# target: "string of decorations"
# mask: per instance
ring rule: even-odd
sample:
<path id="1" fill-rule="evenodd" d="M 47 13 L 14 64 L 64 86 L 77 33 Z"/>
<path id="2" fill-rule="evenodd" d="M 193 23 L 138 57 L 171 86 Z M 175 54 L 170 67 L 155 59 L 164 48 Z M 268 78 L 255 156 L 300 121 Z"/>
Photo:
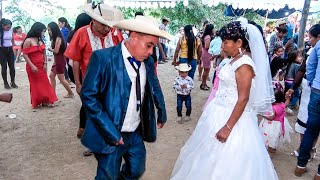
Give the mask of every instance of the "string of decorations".
<path id="1" fill-rule="evenodd" d="M 169 1 L 126 1 L 116 0 L 114 1 L 108 1 L 108 5 L 113 6 L 128 8 L 137 8 L 148 9 L 153 8 L 151 9 L 164 8 L 173 8 L 175 7 L 177 2 L 180 2 L 180 0 L 174 1 L 167 0 Z M 184 6 L 188 6 L 189 2 L 188 0 L 183 0 L 183 4 Z"/>

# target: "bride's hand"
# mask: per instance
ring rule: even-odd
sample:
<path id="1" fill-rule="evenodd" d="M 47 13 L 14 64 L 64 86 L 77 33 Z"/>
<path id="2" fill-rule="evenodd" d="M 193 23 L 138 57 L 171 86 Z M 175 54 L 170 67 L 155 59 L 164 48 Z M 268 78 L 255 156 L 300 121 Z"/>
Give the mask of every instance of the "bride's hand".
<path id="1" fill-rule="evenodd" d="M 224 126 L 217 132 L 216 137 L 221 143 L 225 143 L 227 140 L 231 132 L 229 128 L 225 125 L 226 126 Z"/>

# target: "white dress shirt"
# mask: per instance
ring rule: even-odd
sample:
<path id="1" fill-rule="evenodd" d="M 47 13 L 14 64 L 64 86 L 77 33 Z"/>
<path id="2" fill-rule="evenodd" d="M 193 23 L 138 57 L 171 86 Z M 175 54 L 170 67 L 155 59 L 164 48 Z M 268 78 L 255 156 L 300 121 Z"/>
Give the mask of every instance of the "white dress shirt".
<path id="1" fill-rule="evenodd" d="M 122 53 L 125 66 L 130 79 L 132 83 L 131 86 L 130 95 L 127 109 L 123 125 L 121 131 L 122 132 L 133 132 L 136 130 L 140 123 L 140 113 L 141 107 L 138 112 L 137 110 L 137 106 L 136 87 L 136 78 L 137 74 L 136 72 L 130 63 L 128 59 L 128 57 L 132 57 L 128 50 L 124 44 L 124 40 L 121 45 Z M 142 61 L 139 70 L 140 75 L 141 95 L 141 104 L 142 104 L 144 97 L 145 88 L 146 82 L 146 70 L 145 65 Z M 134 63 L 133 63 L 136 67 L 137 68 L 139 67 Z"/>

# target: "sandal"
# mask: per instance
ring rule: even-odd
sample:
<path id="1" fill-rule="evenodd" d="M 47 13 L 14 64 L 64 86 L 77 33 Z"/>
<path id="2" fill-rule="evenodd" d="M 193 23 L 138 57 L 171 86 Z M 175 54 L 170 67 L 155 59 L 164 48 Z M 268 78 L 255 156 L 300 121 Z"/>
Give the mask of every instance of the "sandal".
<path id="1" fill-rule="evenodd" d="M 54 107 L 54 104 L 46 103 L 42 103 L 42 106 L 47 107 Z"/>
<path id="2" fill-rule="evenodd" d="M 89 156 L 93 155 L 93 152 L 91 150 L 87 149 L 83 152 L 83 156 Z"/>
<path id="3" fill-rule="evenodd" d="M 201 83 L 200 88 L 202 90 L 206 90 L 207 91 L 211 88 L 206 85 L 202 85 Z"/>
<path id="4" fill-rule="evenodd" d="M 292 156 L 297 157 L 299 156 L 299 152 L 296 150 L 290 153 Z"/>
<path id="5" fill-rule="evenodd" d="M 69 94 L 65 96 L 63 97 L 65 98 L 73 98 L 74 96 L 74 94 Z"/>

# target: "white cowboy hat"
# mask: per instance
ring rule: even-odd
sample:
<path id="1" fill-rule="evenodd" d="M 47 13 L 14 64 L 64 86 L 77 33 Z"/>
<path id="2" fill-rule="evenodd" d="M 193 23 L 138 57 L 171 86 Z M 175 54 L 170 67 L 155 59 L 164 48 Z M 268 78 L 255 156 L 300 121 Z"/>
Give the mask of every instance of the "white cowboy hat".
<path id="1" fill-rule="evenodd" d="M 113 26 L 119 29 L 126 30 L 134 32 L 138 32 L 146 34 L 152 35 L 163 38 L 171 40 L 173 40 L 173 36 L 168 33 L 164 31 L 160 30 L 156 22 L 150 18 L 145 16 L 142 16 L 139 15 L 134 18 L 135 19 L 130 19 L 122 20 Z"/>
<path id="2" fill-rule="evenodd" d="M 166 20 L 166 21 L 170 22 L 170 19 L 166 17 L 163 17 L 162 20 Z"/>
<path id="3" fill-rule="evenodd" d="M 180 63 L 179 66 L 175 66 L 176 69 L 180 71 L 185 72 L 190 71 L 192 68 L 189 64 L 185 63 Z"/>
<path id="4" fill-rule="evenodd" d="M 287 24 L 287 21 L 284 19 L 278 19 L 280 20 L 276 21 L 276 26 L 274 27 L 278 27 L 283 24 Z"/>
<path id="5" fill-rule="evenodd" d="M 112 27 L 118 22 L 124 19 L 124 17 L 120 10 L 117 9 L 109 6 L 105 4 L 99 4 L 101 3 L 96 4 L 94 3 L 91 3 L 84 5 L 82 8 L 85 13 L 95 20 L 105 25 Z"/>

